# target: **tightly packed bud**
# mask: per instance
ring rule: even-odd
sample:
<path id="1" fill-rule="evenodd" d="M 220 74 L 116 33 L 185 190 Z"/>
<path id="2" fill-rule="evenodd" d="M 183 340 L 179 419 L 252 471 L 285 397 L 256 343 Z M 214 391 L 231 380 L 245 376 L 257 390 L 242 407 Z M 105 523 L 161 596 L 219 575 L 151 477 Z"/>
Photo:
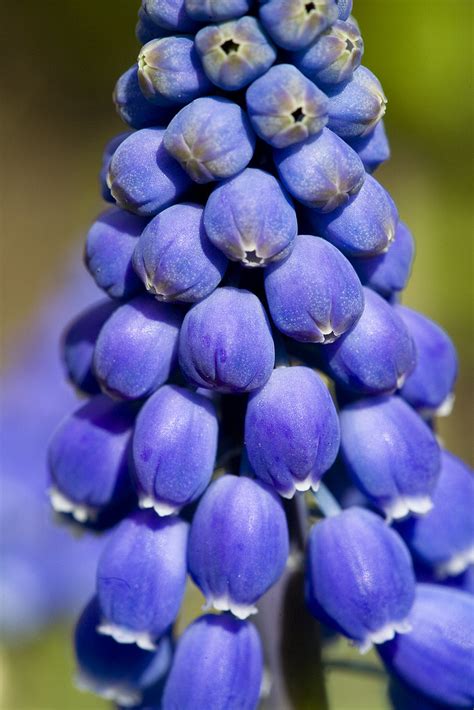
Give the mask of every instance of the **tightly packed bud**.
<path id="1" fill-rule="evenodd" d="M 247 118 L 240 107 L 227 99 L 206 97 L 195 100 L 181 110 L 170 122 L 164 136 L 164 144 L 169 154 L 178 162 L 195 182 L 206 183 L 214 180 L 227 178 L 237 174 L 250 162 L 254 151 L 255 139 Z"/>
<path id="2" fill-rule="evenodd" d="M 153 653 L 135 646 L 118 644 L 111 638 L 98 633 L 97 628 L 101 619 L 98 600 L 95 596 L 85 608 L 76 627 L 74 641 L 78 670 L 76 683 L 80 690 L 86 690 L 129 707 L 141 702 L 144 696 L 150 696 L 152 702 L 157 699 L 154 695 L 154 689 L 166 675 L 171 664 L 172 650 L 171 640 L 168 636 L 164 636 Z"/>
<path id="3" fill-rule="evenodd" d="M 421 418 L 400 397 L 377 397 L 357 402 L 344 408 L 340 414 L 341 432 L 341 451 L 347 469 L 355 483 L 368 498 L 390 518 L 401 518 L 412 512 L 423 515 L 433 507 L 432 497 L 440 473 L 440 450 L 433 433 Z"/>
<path id="4" fill-rule="evenodd" d="M 394 239 L 398 222 L 398 211 L 389 193 L 371 175 L 366 175 L 365 179 L 354 197 L 346 204 L 339 202 L 343 205 L 328 214 L 320 214 L 316 211 L 309 212 L 309 216 L 317 233 L 332 243 L 347 255 L 351 257 L 370 257 L 387 251 Z M 321 210 L 326 213 L 330 210 Z"/>
<path id="5" fill-rule="evenodd" d="M 261 170 L 247 168 L 243 172 L 218 186 L 209 197 L 204 212 L 204 226 L 210 241 L 230 259 L 241 262 L 245 266 L 252 267 L 265 266 L 270 262 L 282 260 L 291 251 L 297 231 L 297 217 L 291 201 L 275 177 Z"/>
<path id="6" fill-rule="evenodd" d="M 103 391 L 111 397 L 122 399 L 139 399 L 150 395 L 167 380 L 176 362 L 179 330 L 182 319 L 181 313 L 171 306 L 161 304 L 146 295 L 136 297 L 118 308 L 103 326 L 97 340 L 94 352 L 94 371 Z"/>
<path id="7" fill-rule="evenodd" d="M 247 622 L 237 620 L 228 615 L 207 615 L 197 619 L 184 633 L 179 642 L 168 679 L 166 683 L 162 704 L 163 710 L 193 710 L 197 708 L 212 708 L 212 710 L 230 710 L 234 708 L 244 710 L 255 710 L 258 704 L 263 673 L 263 659 L 260 639 L 254 626 Z"/>
<path id="8" fill-rule="evenodd" d="M 234 91 L 242 89 L 267 70 L 274 62 L 276 58 L 276 52 L 265 36 L 257 20 L 252 17 L 247 16 L 236 20 L 206 27 L 198 32 L 195 39 L 195 45 L 201 59 L 204 70 L 211 81 L 220 88 L 229 91 Z"/>
<path id="9" fill-rule="evenodd" d="M 129 453 L 131 434 L 135 416 L 134 411 L 126 404 L 117 404 L 103 396 L 96 396 L 63 421 L 55 432 L 49 447 L 49 463 L 52 481 L 51 500 L 54 509 L 62 513 L 69 513 L 80 522 L 93 521 L 104 509 L 122 505 L 131 495 L 131 486 L 129 474 Z"/>
<path id="10" fill-rule="evenodd" d="M 154 508 L 158 514 L 164 516 L 172 514 L 199 497 L 208 484 L 213 472 L 217 447 L 218 422 L 213 404 L 204 396 L 176 386 L 166 385 L 158 390 L 146 403 L 141 410 L 136 423 L 133 440 L 133 455 L 140 506 L 144 508 Z"/>
<path id="11" fill-rule="evenodd" d="M 342 139 L 325 127 L 321 133 L 305 141 L 274 152 L 274 160 L 281 179 L 287 190 L 301 203 L 323 213 L 337 210 L 336 214 L 344 210 L 344 205 L 361 190 L 366 176 L 362 162 L 356 153 Z M 316 233 L 328 237 L 320 231 Z"/>
<path id="12" fill-rule="evenodd" d="M 171 116 L 170 107 L 170 102 L 164 99 L 159 103 L 154 104 L 147 100 L 140 88 L 138 77 L 138 66 L 135 64 L 122 75 L 118 80 L 115 87 L 113 97 L 116 110 L 120 118 L 132 128 L 139 129 L 160 125 L 167 123 Z"/>
<path id="13" fill-rule="evenodd" d="M 97 284 L 101 288 L 112 298 L 129 298 L 140 292 L 143 287 L 132 266 L 132 256 L 138 239 L 147 224 L 147 220 L 118 208 L 113 207 L 101 214 L 91 227 L 87 236 L 85 255 L 86 266 Z"/>
<path id="14" fill-rule="evenodd" d="M 229 610 L 236 616 L 243 619 L 256 612 L 255 603 L 280 577 L 285 567 L 289 551 L 288 529 L 284 511 L 278 498 L 271 490 L 248 478 L 225 475 L 210 486 L 200 502 L 192 522 L 188 550 L 188 565 L 191 576 L 206 598 L 208 606 L 220 610 Z"/>
<path id="15" fill-rule="evenodd" d="M 353 71 L 359 67 L 364 49 L 363 40 L 357 27 L 350 22 L 345 22 L 338 20 L 332 26 L 316 39 L 314 43 L 307 48 L 296 53 L 294 59 L 296 66 L 310 79 L 319 85 L 334 84 L 352 79 Z"/>
<path id="16" fill-rule="evenodd" d="M 69 381 L 81 392 L 91 395 L 100 393 L 100 387 L 93 370 L 93 355 L 96 341 L 102 327 L 117 307 L 117 304 L 109 300 L 103 300 L 92 306 L 75 318 L 65 331 L 62 342 L 62 355 Z"/>
<path id="17" fill-rule="evenodd" d="M 424 564 L 433 569 L 437 578 L 462 574 L 470 565 L 474 565 L 474 476 L 472 471 L 456 457 L 444 450 L 441 457 L 441 471 L 432 496 L 433 508 L 421 518 L 412 518 L 400 524 L 399 530 L 416 557 Z"/>
<path id="18" fill-rule="evenodd" d="M 250 86 L 246 94 L 247 110 L 253 127 L 258 136 L 275 148 L 283 148 L 302 141 L 315 134 L 319 133 L 327 123 L 327 97 L 292 64 L 280 64 L 272 68 Z"/>
<path id="19" fill-rule="evenodd" d="M 380 83 L 373 73 L 364 66 L 360 66 L 353 74 L 352 79 L 341 85 L 326 87 L 326 92 L 329 99 L 328 112 L 329 116 L 328 127 L 343 138 L 352 138 L 369 134 L 385 114 L 387 102 Z"/>
<path id="20" fill-rule="evenodd" d="M 383 121 L 382 119 L 369 134 L 349 139 L 345 139 L 358 154 L 362 161 L 367 172 L 372 173 L 383 163 L 389 159 L 390 155 L 390 148 Z"/>
<path id="21" fill-rule="evenodd" d="M 119 643 L 133 643 L 146 650 L 154 650 L 158 639 L 174 621 L 178 613 L 184 593 L 186 577 L 186 553 L 188 525 L 177 517 L 161 519 L 152 511 L 139 511 L 123 521 L 112 533 L 103 550 L 97 567 L 97 595 L 100 607 L 101 617 L 97 630 L 102 634 L 110 636 Z"/>
<path id="22" fill-rule="evenodd" d="M 142 0 L 142 7 L 150 21 L 163 30 L 174 32 L 190 33 L 194 32 L 198 29 L 199 25 L 192 17 L 187 14 L 185 0 Z"/>
<path id="23" fill-rule="evenodd" d="M 269 378 L 275 362 L 275 350 L 268 319 L 262 305 L 256 296 L 248 291 L 229 287 L 218 289 L 201 303 L 195 305 L 185 316 L 180 334 L 179 349 L 179 360 L 182 371 L 194 385 L 226 393 L 239 393 L 252 391 L 263 385 Z"/>
<path id="24" fill-rule="evenodd" d="M 251 0 L 185 0 L 185 6 L 187 14 L 194 19 L 202 21 L 222 21 L 236 18 L 246 14 L 251 4 Z"/>
<path id="25" fill-rule="evenodd" d="M 474 597 L 466 593 L 434 585 L 418 584 L 416 598 L 408 620 L 413 629 L 410 634 L 397 637 L 380 648 L 380 655 L 390 671 L 395 673 L 412 687 L 436 701 L 453 708 L 472 708 L 474 701 Z"/>
<path id="26" fill-rule="evenodd" d="M 333 379 L 346 390 L 362 395 L 392 393 L 402 385 L 415 366 L 416 358 L 413 342 L 402 320 L 393 307 L 368 288 L 364 288 L 364 309 L 360 318 L 350 330 L 339 338 L 325 347 L 322 353 L 322 357 L 325 367 Z"/>
<path id="27" fill-rule="evenodd" d="M 315 372 L 305 367 L 282 367 L 274 370 L 267 384 L 250 396 L 245 419 L 245 443 L 249 459 L 257 477 L 263 482 L 272 486 L 285 498 L 292 498 L 296 491 L 317 490 L 321 476 L 333 465 L 339 446 L 339 424 L 337 414 L 327 387 Z"/>
<path id="28" fill-rule="evenodd" d="M 322 621 L 329 623 L 352 640 L 365 653 L 374 643 L 379 644 L 393 638 L 396 633 L 404 634 L 412 630 L 407 618 L 415 598 L 415 579 L 409 552 L 396 532 L 392 530 L 376 515 L 363 509 L 353 507 L 337 515 L 326 519 L 313 527 L 310 534 L 306 573 L 306 594 L 308 606 L 314 615 Z"/>
<path id="29" fill-rule="evenodd" d="M 148 291 L 160 301 L 195 302 L 207 296 L 215 290 L 224 275 L 227 265 L 227 260 L 219 250 L 215 248 L 206 235 L 203 223 L 203 208 L 199 205 L 191 203 L 183 203 L 174 205 L 164 210 L 153 219 L 144 231 L 136 247 L 133 259 L 135 270 L 140 277 Z"/>
<path id="30" fill-rule="evenodd" d="M 362 283 L 387 298 L 403 290 L 407 284 L 410 275 L 414 257 L 415 247 L 413 238 L 410 231 L 402 222 L 398 222 L 393 242 L 388 250 L 375 256 L 363 258 L 352 257 L 351 261 Z"/>
<path id="31" fill-rule="evenodd" d="M 395 306 L 396 310 L 405 324 L 414 342 L 417 358 L 417 365 L 405 382 L 401 390 L 401 396 L 424 416 L 439 416 L 448 415 L 452 408 L 454 400 L 454 387 L 457 375 L 458 365 L 456 350 L 450 338 L 442 328 L 422 314 L 403 306 Z M 436 361 L 436 368 L 430 365 Z"/>
<path id="32" fill-rule="evenodd" d="M 190 179 L 164 148 L 163 142 L 165 131 L 160 128 L 145 128 L 134 133 L 121 143 L 112 157 L 108 177 L 108 183 L 113 197 L 122 208 L 143 216 L 152 216 L 178 198 L 190 186 Z"/>
<path id="33" fill-rule="evenodd" d="M 260 17 L 267 31 L 278 46 L 288 50 L 297 50 L 307 46 L 338 18 L 338 10 L 335 0 L 315 0 L 311 2 L 304 0 L 260 0 Z"/>
<path id="34" fill-rule="evenodd" d="M 345 257 L 333 246 L 320 238 L 309 235 L 301 235 L 296 238 L 294 248 L 290 256 L 280 264 L 269 266 L 265 274 L 265 287 L 270 313 L 275 324 L 282 333 L 298 341 L 320 343 L 331 343 L 353 326 L 361 316 L 364 308 L 364 297 L 360 282 L 353 268 Z"/>
<path id="35" fill-rule="evenodd" d="M 181 36 L 156 39 L 148 43 L 141 49 L 138 59 L 138 79 L 140 87 L 145 97 L 150 101 L 157 104 L 168 103 L 184 104 L 209 92 L 212 87 L 203 70 L 193 41 L 190 37 Z"/>

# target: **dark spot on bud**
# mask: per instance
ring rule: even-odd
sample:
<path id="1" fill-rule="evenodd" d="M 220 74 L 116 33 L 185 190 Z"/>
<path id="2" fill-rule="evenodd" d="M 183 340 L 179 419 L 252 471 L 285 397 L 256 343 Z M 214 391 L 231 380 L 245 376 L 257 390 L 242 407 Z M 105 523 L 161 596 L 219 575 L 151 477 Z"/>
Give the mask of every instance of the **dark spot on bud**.
<path id="1" fill-rule="evenodd" d="M 261 265 L 263 262 L 262 258 L 258 256 L 255 250 L 251 251 L 247 251 L 246 254 L 245 259 L 245 263 L 255 265 Z"/>
<path id="2" fill-rule="evenodd" d="M 240 45 L 237 43 L 235 43 L 231 38 L 220 45 L 222 50 L 224 51 L 224 53 L 228 55 L 234 52 L 237 53 Z"/>
<path id="3" fill-rule="evenodd" d="M 355 45 L 354 44 L 351 40 L 347 38 L 346 41 L 346 50 L 350 52 L 354 49 Z"/>
<path id="4" fill-rule="evenodd" d="M 305 117 L 305 113 L 301 107 L 299 107 L 294 111 L 292 112 L 292 116 L 295 123 L 298 123 L 303 121 Z"/>
<path id="5" fill-rule="evenodd" d="M 308 14 L 312 11 L 316 9 L 315 3 L 313 2 L 309 2 L 305 4 L 305 9 Z"/>

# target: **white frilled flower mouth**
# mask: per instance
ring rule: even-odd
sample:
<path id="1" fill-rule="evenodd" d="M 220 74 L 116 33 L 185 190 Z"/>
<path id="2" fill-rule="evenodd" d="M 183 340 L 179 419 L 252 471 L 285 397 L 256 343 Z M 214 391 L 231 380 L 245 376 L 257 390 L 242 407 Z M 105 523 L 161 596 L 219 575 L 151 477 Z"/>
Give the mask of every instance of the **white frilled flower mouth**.
<path id="1" fill-rule="evenodd" d="M 319 487 L 320 483 L 319 481 L 313 482 L 313 474 L 309 474 L 306 478 L 301 480 L 293 479 L 293 486 L 285 491 L 279 490 L 281 496 L 286 499 L 292 499 L 296 492 L 306 492 L 311 490 L 316 493 Z"/>
<path id="2" fill-rule="evenodd" d="M 66 496 L 55 487 L 51 487 L 49 490 L 49 494 L 52 507 L 56 512 L 64 514 L 71 514 L 74 519 L 79 523 L 83 523 L 96 520 L 97 516 L 97 511 L 93 508 L 84 504 L 80 504 L 73 501 Z"/>
<path id="3" fill-rule="evenodd" d="M 434 417 L 445 417 L 450 415 L 453 409 L 455 401 L 455 393 L 450 393 L 445 399 L 438 407 L 433 409 L 425 408 L 418 410 L 420 415 L 424 419 L 430 419 Z"/>
<path id="4" fill-rule="evenodd" d="M 149 496 L 144 496 L 139 498 L 139 507 L 142 509 L 154 509 L 157 514 L 161 517 L 166 517 L 177 513 L 180 511 L 181 507 L 168 503 L 162 501 L 158 501 Z"/>
<path id="5" fill-rule="evenodd" d="M 368 633 L 364 640 L 352 642 L 354 646 L 356 646 L 361 654 L 366 654 L 372 647 L 374 645 L 382 644 L 393 639 L 396 634 L 401 634 L 408 633 L 412 630 L 412 626 L 405 618 L 404 620 L 391 622 L 385 625 L 376 631 Z"/>
<path id="6" fill-rule="evenodd" d="M 250 616 L 256 614 L 258 611 L 256 606 L 251 604 L 240 604 L 230 599 L 228 595 L 216 598 L 209 598 L 204 606 L 202 607 L 203 611 L 207 611 L 212 608 L 218 611 L 226 612 L 228 611 L 241 620 L 245 620 Z"/>
<path id="7" fill-rule="evenodd" d="M 97 633 L 113 638 L 117 643 L 124 644 L 135 644 L 140 648 L 147 651 L 156 651 L 156 645 L 148 632 L 139 632 L 116 625 L 104 621 L 96 627 Z"/>
<path id="8" fill-rule="evenodd" d="M 458 575 L 462 573 L 472 564 L 474 564 L 474 544 L 465 550 L 453 556 L 446 562 L 437 566 L 435 570 L 436 577 L 439 579 L 445 579 L 446 577 Z"/>
<path id="9" fill-rule="evenodd" d="M 387 523 L 390 523 L 394 520 L 405 518 L 411 513 L 418 515 L 423 515 L 429 512 L 433 507 L 433 503 L 430 496 L 400 496 L 389 504 L 384 507 Z"/>
<path id="10" fill-rule="evenodd" d="M 86 674 L 78 670 L 74 680 L 76 688 L 80 691 L 92 693 L 107 700 L 115 703 L 120 706 L 127 707 L 132 707 L 140 704 L 143 695 L 138 691 L 134 691 L 113 685 L 102 683 Z"/>

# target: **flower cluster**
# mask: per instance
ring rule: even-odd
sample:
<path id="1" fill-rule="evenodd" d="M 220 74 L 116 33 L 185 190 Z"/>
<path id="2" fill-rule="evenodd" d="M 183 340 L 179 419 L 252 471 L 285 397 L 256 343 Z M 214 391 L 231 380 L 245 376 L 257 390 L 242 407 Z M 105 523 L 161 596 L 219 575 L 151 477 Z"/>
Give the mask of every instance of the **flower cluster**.
<path id="1" fill-rule="evenodd" d="M 390 154 L 383 123 L 386 101 L 380 81 L 362 64 L 363 42 L 348 0 L 143 0 L 136 33 L 142 45 L 136 63 L 119 78 L 113 95 L 118 113 L 132 130 L 113 138 L 105 149 L 101 179 L 102 195 L 113 205 L 96 220 L 87 237 L 85 260 L 90 273 L 110 298 L 80 315 L 64 337 L 64 357 L 71 382 L 91 398 L 59 426 L 49 450 L 53 507 L 84 525 L 112 531 L 99 561 L 95 595 L 77 625 L 76 648 L 82 684 L 119 703 L 175 710 L 251 710 L 258 705 L 266 652 L 248 616 L 257 612 L 263 595 L 281 579 L 286 566 L 298 564 L 291 510 L 302 512 L 308 611 L 365 650 L 378 643 L 386 666 L 415 689 L 445 704 L 472 706 L 472 641 L 464 631 L 472 619 L 474 601 L 466 592 L 418 582 L 462 575 L 473 560 L 473 476 L 452 454 L 441 451 L 433 430 L 433 417 L 447 413 L 452 401 L 458 359 L 448 335 L 431 320 L 397 303 L 409 277 L 414 252 L 413 239 L 391 196 L 371 174 Z M 216 614 L 203 615 L 190 625 L 175 645 L 172 629 L 182 603 L 188 573 Z M 344 496 L 356 485 L 363 505 L 340 509 L 321 479 L 346 477 Z M 314 495 L 325 520 L 314 519 Z"/>

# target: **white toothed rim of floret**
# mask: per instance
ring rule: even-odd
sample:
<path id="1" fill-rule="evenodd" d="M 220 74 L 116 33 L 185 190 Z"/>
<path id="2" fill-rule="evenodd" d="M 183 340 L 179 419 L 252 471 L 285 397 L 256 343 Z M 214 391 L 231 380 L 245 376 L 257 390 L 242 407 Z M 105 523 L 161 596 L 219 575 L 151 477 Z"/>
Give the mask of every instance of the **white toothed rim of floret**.
<path id="1" fill-rule="evenodd" d="M 423 408 L 417 411 L 423 419 L 430 419 L 434 417 L 445 417 L 449 416 L 452 412 L 454 406 L 455 400 L 455 395 L 452 391 L 438 407 L 434 409 L 427 408 Z"/>
<path id="2" fill-rule="evenodd" d="M 139 507 L 142 509 L 154 509 L 157 514 L 161 517 L 166 517 L 175 514 L 179 512 L 181 508 L 180 506 L 176 506 L 162 501 L 158 501 L 153 498 L 148 496 L 144 496 L 139 499 Z"/>
<path id="3" fill-rule="evenodd" d="M 135 644 L 140 648 L 147 651 L 156 651 L 156 645 L 148 632 L 140 632 L 104 621 L 95 628 L 99 634 L 112 637 L 117 643 L 124 644 Z"/>
<path id="4" fill-rule="evenodd" d="M 251 604 L 240 604 L 230 599 L 229 595 L 220 597 L 214 598 L 209 598 L 203 607 L 203 611 L 207 611 L 212 608 L 218 611 L 224 612 L 228 611 L 241 620 L 245 620 L 250 616 L 256 614 L 258 611 L 256 606 Z"/>
<path id="5" fill-rule="evenodd" d="M 400 496 L 389 504 L 384 506 L 384 510 L 386 517 L 387 523 L 389 523 L 393 520 L 401 519 L 406 517 L 411 513 L 418 515 L 423 515 L 429 512 L 433 507 L 433 503 L 430 496 Z"/>
<path id="6" fill-rule="evenodd" d="M 319 481 L 314 482 L 312 472 L 306 478 L 302 479 L 293 479 L 292 483 L 292 487 L 284 491 L 280 491 L 281 496 L 286 499 L 292 499 L 296 492 L 306 492 L 310 490 L 316 493 L 319 487 L 320 483 Z"/>
<path id="7" fill-rule="evenodd" d="M 396 634 L 401 634 L 408 633 L 413 629 L 407 619 L 400 621 L 396 621 L 388 623 L 377 630 L 369 633 L 367 635 L 363 641 L 354 641 L 352 645 L 356 646 L 361 654 L 365 654 L 375 645 L 382 644 L 393 639 Z"/>
<path id="8" fill-rule="evenodd" d="M 131 707 L 138 705 L 142 699 L 142 694 L 138 691 L 133 691 L 119 686 L 121 685 L 110 685 L 100 682 L 96 679 L 81 671 L 77 671 L 74 681 L 76 687 L 79 691 L 92 693 L 109 701 L 112 701 L 120 706 Z"/>
<path id="9" fill-rule="evenodd" d="M 54 510 L 59 513 L 71 514 L 72 516 L 77 522 L 84 523 L 88 521 L 94 521 L 97 517 L 97 511 L 93 508 L 84 504 L 77 503 L 71 500 L 55 487 L 50 487 L 49 493 L 51 504 Z"/>
<path id="10" fill-rule="evenodd" d="M 465 550 L 453 556 L 447 561 L 435 567 L 435 574 L 438 579 L 443 579 L 450 576 L 455 576 L 462 573 L 472 564 L 474 564 L 474 545 L 472 545 Z"/>

